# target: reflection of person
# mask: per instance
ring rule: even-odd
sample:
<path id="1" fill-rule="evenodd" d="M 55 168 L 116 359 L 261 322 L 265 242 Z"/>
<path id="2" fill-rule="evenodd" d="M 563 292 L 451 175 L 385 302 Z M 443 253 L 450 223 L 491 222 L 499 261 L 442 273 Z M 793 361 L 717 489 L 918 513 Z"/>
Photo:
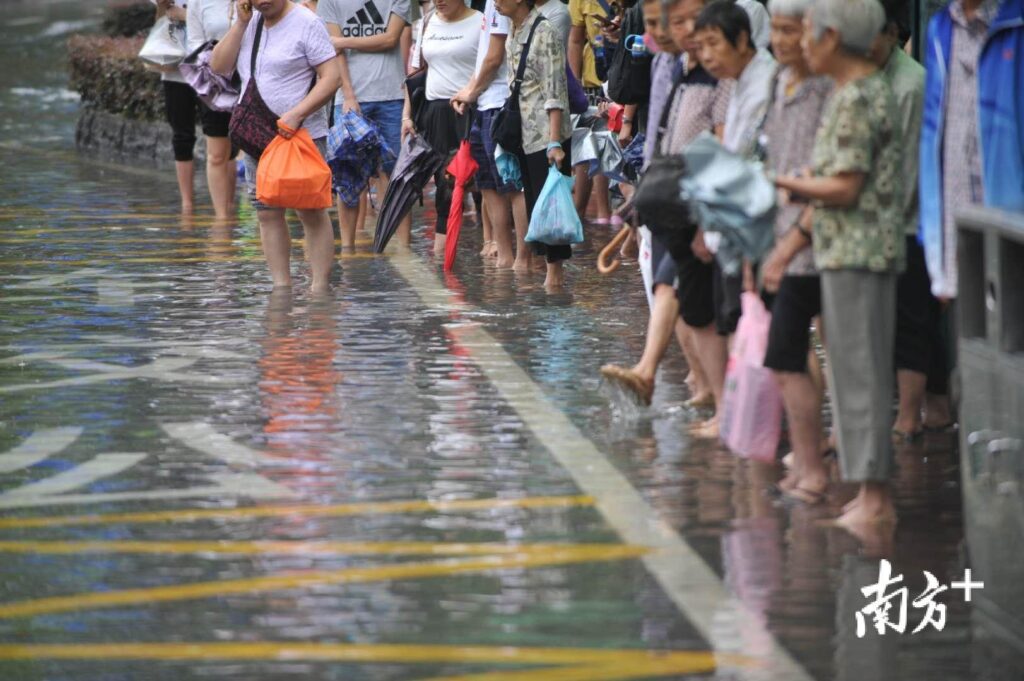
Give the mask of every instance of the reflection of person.
<path id="1" fill-rule="evenodd" d="M 860 483 L 860 495 L 838 521 L 841 526 L 856 527 L 894 520 L 895 514 L 888 482 L 892 474 L 891 405 L 894 388 L 894 328 L 897 273 L 903 268 L 904 257 L 902 165 L 902 141 L 899 136 L 895 100 L 887 78 L 870 58 L 870 51 L 885 22 L 885 12 L 877 0 L 819 0 L 805 18 L 804 53 L 811 71 L 834 78 L 836 89 L 822 117 L 813 152 L 813 177 L 777 177 L 777 187 L 816 203 L 813 228 L 814 261 L 821 272 L 822 301 L 835 421 L 843 479 Z"/>
<path id="2" fill-rule="evenodd" d="M 288 130 L 305 128 L 322 153 L 326 154 L 327 118 L 324 106 L 334 95 L 341 84 L 334 50 L 325 26 L 315 14 L 288 0 L 256 0 L 253 4 L 241 0 L 236 3 L 237 20 L 213 52 L 210 66 L 218 73 L 229 74 L 237 70 L 242 79 L 243 94 L 252 91 L 261 96 L 272 113 L 278 116 L 282 136 L 291 136 Z M 250 196 L 257 210 L 263 249 L 275 287 L 291 285 L 290 263 L 291 240 L 283 208 L 272 208 L 257 202 L 255 194 L 257 160 L 246 156 L 245 167 Z M 304 228 L 306 253 L 312 269 L 311 289 L 316 292 L 326 291 L 334 256 L 333 228 L 327 210 L 298 210 L 298 214 Z M 251 57 L 260 20 L 263 25 L 255 72 L 251 73 Z M 261 19 L 253 21 L 254 8 L 260 12 Z M 315 85 L 309 89 L 315 75 Z"/>
<path id="3" fill-rule="evenodd" d="M 518 153 L 528 213 L 532 217 L 536 202 L 547 178 L 549 165 L 557 166 L 565 174 L 569 173 L 569 153 L 572 131 L 568 108 L 568 94 L 565 67 L 565 49 L 555 27 L 540 14 L 533 5 L 533 0 L 496 0 L 497 11 L 512 21 L 512 32 L 506 44 L 509 78 L 514 78 L 532 27 L 536 24 L 526 61 L 519 97 L 522 120 L 522 147 Z M 546 289 L 550 291 L 564 284 L 563 262 L 572 257 L 572 246 L 533 242 L 534 253 L 545 257 L 547 262 Z"/>
<path id="4" fill-rule="evenodd" d="M 263 427 L 269 454 L 279 453 L 290 458 L 307 451 L 327 453 L 332 447 L 327 436 L 334 431 L 339 419 L 340 404 L 336 392 L 343 376 L 334 364 L 339 345 L 335 325 L 333 300 L 314 300 L 308 306 L 308 313 L 300 315 L 293 310 L 292 294 L 285 290 L 277 290 L 270 294 L 265 317 L 266 336 L 261 343 L 263 352 L 258 364 L 260 374 L 259 389 L 265 422 Z"/>
<path id="5" fill-rule="evenodd" d="M 231 114 L 227 112 L 212 111 L 200 100 L 196 98 L 203 130 L 206 137 L 206 175 L 212 202 L 217 218 L 225 218 L 229 216 L 234 199 L 237 179 L 235 164 L 232 160 L 236 154 L 228 137 L 228 130 Z M 187 8 L 187 44 L 190 53 L 208 41 L 222 39 L 230 28 L 231 0 L 189 0 Z M 194 144 L 194 114 L 191 126 Z"/>

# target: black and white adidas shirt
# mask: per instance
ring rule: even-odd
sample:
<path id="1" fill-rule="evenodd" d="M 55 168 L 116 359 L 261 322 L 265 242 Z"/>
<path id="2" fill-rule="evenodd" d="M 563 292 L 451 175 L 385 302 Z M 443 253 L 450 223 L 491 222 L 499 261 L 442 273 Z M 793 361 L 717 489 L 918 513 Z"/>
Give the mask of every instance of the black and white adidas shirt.
<path id="1" fill-rule="evenodd" d="M 387 52 L 363 52 L 348 50 L 347 57 L 353 88 L 357 98 L 360 103 L 399 100 L 404 98 L 403 84 L 405 79 L 405 70 L 399 46 Z M 344 37 L 367 37 L 385 33 L 392 14 L 409 24 L 410 14 L 410 0 L 320 0 L 317 12 L 327 24 L 337 25 Z M 337 99 L 341 104 L 341 91 Z"/>

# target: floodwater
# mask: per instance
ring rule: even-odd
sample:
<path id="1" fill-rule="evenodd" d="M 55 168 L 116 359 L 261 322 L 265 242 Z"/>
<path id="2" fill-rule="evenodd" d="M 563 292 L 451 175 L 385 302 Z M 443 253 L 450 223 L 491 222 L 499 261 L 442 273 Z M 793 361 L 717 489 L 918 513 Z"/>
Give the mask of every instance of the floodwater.
<path id="1" fill-rule="evenodd" d="M 565 293 L 547 295 L 539 272 L 521 276 L 495 271 L 475 257 L 481 240 L 468 215 L 457 272 L 443 278 L 423 236 L 430 206 L 419 212 L 413 254 L 374 257 L 365 236 L 355 253 L 340 256 L 330 299 L 312 299 L 302 290 L 307 274 L 297 242 L 294 292 L 270 292 L 252 211 L 243 203 L 236 223 L 217 224 L 207 204 L 190 220 L 177 216 L 174 177 L 166 171 L 90 159 L 72 148 L 76 100 L 66 89 L 61 48 L 67 33 L 95 24 L 97 2 L 7 2 L 0 23 L 0 537 L 0 680 L 9 681 L 121 679 L 488 679 L 1020 679 L 1021 657 L 975 627 L 962 591 L 944 592 L 945 624 L 913 634 L 926 609 L 910 607 L 906 632 L 858 637 L 855 619 L 886 555 L 914 598 L 926 587 L 926 570 L 945 585 L 965 575 L 955 434 L 938 434 L 900 452 L 897 488 L 900 524 L 895 534 L 858 540 L 825 523 L 849 494 L 839 489 L 828 508 L 779 508 L 763 491 L 780 473 L 775 467 L 738 460 L 713 443 L 688 440 L 683 362 L 674 348 L 662 370 L 654 408 L 638 411 L 599 383 L 598 366 L 639 357 L 647 310 L 635 263 L 606 278 L 593 268 L 594 253 L 612 234 L 595 226 L 571 263 Z"/>

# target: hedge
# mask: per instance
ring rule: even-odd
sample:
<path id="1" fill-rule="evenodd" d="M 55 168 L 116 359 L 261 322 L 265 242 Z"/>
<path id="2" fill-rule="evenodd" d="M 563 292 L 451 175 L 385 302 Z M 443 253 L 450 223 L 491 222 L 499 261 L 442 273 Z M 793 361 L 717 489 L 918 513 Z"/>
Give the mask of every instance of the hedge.
<path id="1" fill-rule="evenodd" d="M 68 52 L 71 87 L 79 93 L 85 106 L 139 120 L 159 121 L 164 119 L 164 99 L 159 75 L 146 70 L 137 56 L 144 40 L 143 36 L 134 38 L 77 35 L 69 39 Z"/>

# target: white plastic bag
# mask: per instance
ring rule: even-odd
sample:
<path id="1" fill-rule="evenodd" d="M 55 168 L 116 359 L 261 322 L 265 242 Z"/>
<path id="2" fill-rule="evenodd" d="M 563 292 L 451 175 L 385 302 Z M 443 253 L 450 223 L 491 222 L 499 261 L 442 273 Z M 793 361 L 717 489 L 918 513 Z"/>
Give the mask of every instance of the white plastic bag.
<path id="1" fill-rule="evenodd" d="M 186 47 L 184 30 L 181 25 L 170 21 L 169 17 L 163 16 L 156 21 L 138 55 L 140 59 L 163 70 L 169 67 L 173 67 L 182 62 L 188 54 Z"/>

